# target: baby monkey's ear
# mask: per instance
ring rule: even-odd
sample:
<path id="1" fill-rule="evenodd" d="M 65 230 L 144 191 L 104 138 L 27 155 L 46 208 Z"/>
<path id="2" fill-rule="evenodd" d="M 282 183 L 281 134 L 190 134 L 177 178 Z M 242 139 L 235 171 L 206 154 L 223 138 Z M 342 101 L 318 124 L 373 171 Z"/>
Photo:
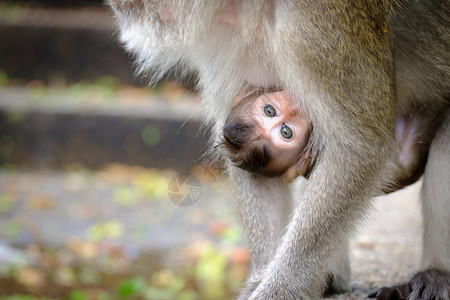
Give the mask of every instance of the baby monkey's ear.
<path id="1" fill-rule="evenodd" d="M 296 178 L 299 176 L 304 176 L 307 172 L 310 165 L 313 157 L 312 152 L 311 150 L 308 150 L 301 155 L 296 163 L 289 167 L 284 174 L 285 178 L 288 183 L 290 183 Z"/>

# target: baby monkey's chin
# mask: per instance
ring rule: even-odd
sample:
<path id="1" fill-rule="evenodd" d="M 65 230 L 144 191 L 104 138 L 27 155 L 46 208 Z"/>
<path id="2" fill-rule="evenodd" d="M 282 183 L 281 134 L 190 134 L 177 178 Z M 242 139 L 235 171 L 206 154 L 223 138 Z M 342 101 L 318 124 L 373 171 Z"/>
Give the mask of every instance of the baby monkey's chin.
<path id="1" fill-rule="evenodd" d="M 248 164 L 242 157 L 236 156 L 229 156 L 228 158 L 230 162 L 233 166 L 241 169 L 252 174 L 255 174 L 266 177 L 274 177 L 281 176 L 284 174 L 285 170 L 273 168 L 271 168 L 267 165 L 260 166 L 252 164 Z"/>

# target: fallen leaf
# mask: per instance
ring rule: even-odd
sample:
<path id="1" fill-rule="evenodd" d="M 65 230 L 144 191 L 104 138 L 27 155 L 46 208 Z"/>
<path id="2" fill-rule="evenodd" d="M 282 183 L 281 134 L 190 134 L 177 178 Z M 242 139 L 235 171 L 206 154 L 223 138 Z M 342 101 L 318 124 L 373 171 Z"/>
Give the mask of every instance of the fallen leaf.
<path id="1" fill-rule="evenodd" d="M 22 284 L 26 286 L 35 288 L 44 286 L 44 285 L 46 281 L 45 275 L 40 271 L 34 268 L 29 267 L 25 267 L 25 268 L 18 270 L 16 274 L 15 275 L 17 281 Z"/>
<path id="2" fill-rule="evenodd" d="M 28 206 L 30 209 L 39 210 L 48 210 L 54 208 L 55 204 L 54 200 L 51 196 L 42 194 L 43 195 L 37 195 L 32 197 L 28 199 Z"/>

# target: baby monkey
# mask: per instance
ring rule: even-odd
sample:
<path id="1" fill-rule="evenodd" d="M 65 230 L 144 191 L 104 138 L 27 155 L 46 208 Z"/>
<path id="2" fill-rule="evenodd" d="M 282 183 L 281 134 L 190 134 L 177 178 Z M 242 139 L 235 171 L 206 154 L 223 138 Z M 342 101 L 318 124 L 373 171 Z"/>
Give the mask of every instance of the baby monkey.
<path id="1" fill-rule="evenodd" d="M 308 178 L 314 166 L 314 159 L 319 153 L 313 153 L 307 146 L 312 128 L 311 122 L 305 113 L 297 110 L 292 98 L 286 91 L 268 91 L 259 93 L 251 92 L 242 97 L 238 97 L 225 123 L 223 130 L 224 145 L 233 164 L 249 172 L 266 176 L 284 176 L 288 182 L 292 182 L 296 177 L 301 176 Z M 393 155 L 390 167 L 392 176 L 381 187 L 381 193 L 390 193 L 413 183 L 419 179 L 424 170 L 427 153 L 420 148 L 423 141 L 417 138 L 418 127 L 417 120 L 406 115 L 402 115 L 397 118 L 396 129 L 397 150 Z"/>
<path id="2" fill-rule="evenodd" d="M 284 176 L 289 183 L 300 175 L 308 177 L 311 167 L 312 153 L 307 147 L 311 129 L 309 118 L 297 109 L 292 99 L 287 92 L 280 91 L 259 93 L 251 92 L 238 98 L 227 119 L 223 131 L 224 145 L 233 164 L 249 172 L 267 176 Z"/>

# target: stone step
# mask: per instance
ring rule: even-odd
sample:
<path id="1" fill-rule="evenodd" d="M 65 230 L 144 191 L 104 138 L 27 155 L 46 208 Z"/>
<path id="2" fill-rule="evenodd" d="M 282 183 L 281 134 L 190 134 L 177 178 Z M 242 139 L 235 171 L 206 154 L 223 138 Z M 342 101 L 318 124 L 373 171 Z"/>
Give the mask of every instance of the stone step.
<path id="1" fill-rule="evenodd" d="M 123 82 L 138 85 L 144 85 L 143 81 L 136 77 L 131 59 L 121 47 L 114 33 L 114 23 L 112 14 L 108 7 L 62 9 L 58 8 L 23 7 L 8 10 L 4 8 L 0 16 L 0 70 L 4 71 L 8 77 L 20 83 L 35 80 L 43 81 L 45 83 L 63 81 L 72 83 L 84 80 L 94 81 L 104 76 L 114 76 Z"/>
<path id="2" fill-rule="evenodd" d="M 163 99 L 149 99 L 147 103 L 136 106 L 123 104 L 119 101 L 109 103 L 103 106 L 85 105 L 78 103 L 72 99 L 73 95 L 64 91 L 48 91 L 40 101 L 34 100 L 32 91 L 21 89 L 2 89 L 0 93 L 0 164 L 34 168 L 64 168 L 72 166 L 81 166 L 89 168 L 97 168 L 112 163 L 117 163 L 155 168 L 171 168 L 179 170 L 188 170 L 197 165 L 203 151 L 206 147 L 209 134 L 207 130 L 200 130 L 200 117 L 195 114 L 198 104 L 195 96 L 188 100 L 172 103 Z"/>

